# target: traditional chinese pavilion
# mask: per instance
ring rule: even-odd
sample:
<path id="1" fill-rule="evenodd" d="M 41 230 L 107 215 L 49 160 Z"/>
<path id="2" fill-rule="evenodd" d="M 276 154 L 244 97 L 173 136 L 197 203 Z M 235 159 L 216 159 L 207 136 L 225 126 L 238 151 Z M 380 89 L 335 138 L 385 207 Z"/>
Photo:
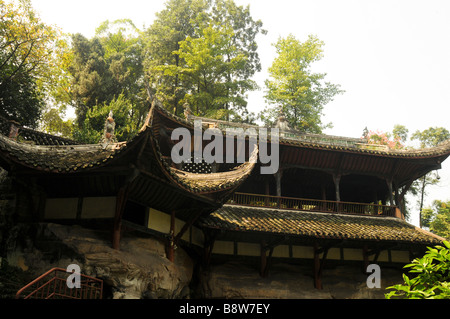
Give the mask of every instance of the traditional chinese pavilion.
<path id="1" fill-rule="evenodd" d="M 203 128 L 223 130 L 228 127 L 252 128 L 257 131 L 259 127 L 196 117 L 187 112 L 185 119 L 172 115 L 154 102 L 142 130 L 130 141 L 116 142 L 112 117 L 106 120 L 104 138 L 96 145 L 81 145 L 73 141 L 35 131 L 6 120 L 0 121 L 0 164 L 15 181 L 15 209 L 19 220 L 48 221 L 75 223 L 82 221 L 111 220 L 112 246 L 120 250 L 120 238 L 123 226 L 143 230 L 166 240 L 168 259 L 173 260 L 175 246 L 186 245 L 201 253 L 203 262 L 207 264 L 214 258 L 248 257 L 259 260 L 261 276 L 267 275 L 271 258 L 312 261 L 316 288 L 321 288 L 321 272 L 325 260 L 389 263 L 408 263 L 416 253 L 422 253 L 426 246 L 440 243 L 443 238 L 409 224 L 403 219 L 404 196 L 414 180 L 433 170 L 439 169 L 442 163 L 450 154 L 450 140 L 437 147 L 417 150 L 394 150 L 367 143 L 365 139 L 306 134 L 289 129 L 281 116 L 277 125 L 280 129 L 279 138 L 279 170 L 274 174 L 262 175 L 259 168 L 265 165 L 258 161 L 258 148 L 247 148 L 244 163 L 172 163 L 170 153 L 175 142 L 170 139 L 172 130 L 182 127 L 194 133 L 194 120 L 202 120 Z M 200 145 L 204 148 L 209 142 L 203 141 Z"/>

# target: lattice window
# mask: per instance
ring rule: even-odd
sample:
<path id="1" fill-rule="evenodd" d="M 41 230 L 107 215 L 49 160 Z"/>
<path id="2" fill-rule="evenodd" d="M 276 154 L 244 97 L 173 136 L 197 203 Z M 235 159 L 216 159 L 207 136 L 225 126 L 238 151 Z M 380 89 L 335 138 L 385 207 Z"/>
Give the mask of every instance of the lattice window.
<path id="1" fill-rule="evenodd" d="M 191 158 L 191 163 L 183 163 L 182 170 L 186 171 L 187 172 L 202 174 L 207 174 L 212 173 L 212 169 L 211 164 L 207 163 L 206 163 L 203 158 L 200 163 L 196 163 L 194 159 L 195 158 Z"/>

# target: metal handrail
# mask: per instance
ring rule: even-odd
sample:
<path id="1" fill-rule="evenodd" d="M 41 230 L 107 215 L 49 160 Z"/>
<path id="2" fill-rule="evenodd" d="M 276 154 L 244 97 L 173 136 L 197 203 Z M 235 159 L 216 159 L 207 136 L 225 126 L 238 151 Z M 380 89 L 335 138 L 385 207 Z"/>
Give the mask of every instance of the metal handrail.
<path id="1" fill-rule="evenodd" d="M 363 203 L 336 201 L 313 199 L 298 198 L 257 194 L 242 193 L 236 192 L 230 199 L 227 204 L 260 207 L 288 209 L 307 211 L 330 212 L 362 215 L 385 216 L 396 216 L 396 206 L 392 206 L 369 203 Z"/>
<path id="2" fill-rule="evenodd" d="M 66 271 L 66 269 L 55 267 L 46 272 L 29 283 L 19 290 L 16 294 L 16 299 L 29 299 L 33 298 L 40 299 L 52 299 L 56 298 L 67 299 L 102 299 L 103 281 L 97 278 L 91 277 L 86 275 L 80 274 L 80 288 L 68 288 L 66 280 L 69 275 L 74 274 Z M 42 283 L 40 282 L 46 279 L 49 279 Z M 62 273 L 62 276 L 57 276 Z"/>

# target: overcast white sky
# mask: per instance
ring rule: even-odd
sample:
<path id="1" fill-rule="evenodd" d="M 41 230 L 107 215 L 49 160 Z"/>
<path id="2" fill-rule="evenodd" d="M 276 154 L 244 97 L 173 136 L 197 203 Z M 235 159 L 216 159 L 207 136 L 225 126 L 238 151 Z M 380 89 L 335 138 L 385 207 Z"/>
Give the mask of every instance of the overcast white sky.
<path id="1" fill-rule="evenodd" d="M 276 53 L 271 45 L 281 36 L 287 36 L 290 32 L 299 40 L 305 40 L 309 34 L 315 34 L 325 43 L 324 57 L 315 67 L 316 71 L 327 73 L 327 80 L 340 85 L 345 92 L 326 106 L 324 122 L 332 122 L 334 127 L 324 133 L 359 138 L 366 126 L 371 130 L 391 131 L 395 124 L 401 124 L 409 128 L 411 134 L 416 130 L 423 130 L 433 126 L 442 126 L 449 129 L 450 99 L 450 1 L 426 0 L 419 1 L 347 0 L 235 0 L 237 4 L 249 5 L 253 19 L 261 19 L 268 35 L 259 37 L 259 50 L 263 71 L 254 78 L 263 89 L 268 69 Z M 165 0 L 81 0 L 73 1 L 51 0 L 31 0 L 44 22 L 57 25 L 70 34 L 79 32 L 88 37 L 93 36 L 96 28 L 102 21 L 129 18 L 139 27 L 152 25 L 156 12 L 163 10 Z M 435 199 L 450 200 L 450 159 L 448 159 L 440 172 L 442 185 L 429 190 L 428 205 Z M 264 108 L 263 90 L 249 94 L 249 109 L 257 113 Z M 417 225 L 417 219 L 413 218 L 412 222 Z"/>

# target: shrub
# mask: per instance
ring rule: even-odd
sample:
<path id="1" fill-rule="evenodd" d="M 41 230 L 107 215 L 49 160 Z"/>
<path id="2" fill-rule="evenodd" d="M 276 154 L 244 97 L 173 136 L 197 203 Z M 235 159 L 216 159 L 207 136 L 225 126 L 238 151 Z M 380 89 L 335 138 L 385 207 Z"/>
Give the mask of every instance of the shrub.
<path id="1" fill-rule="evenodd" d="M 395 285 L 387 288 L 392 290 L 384 296 L 388 299 L 394 298 L 413 299 L 450 299 L 450 242 L 444 241 L 444 246 L 439 245 L 432 248 L 428 246 L 428 250 L 423 257 L 414 259 L 411 264 L 407 264 L 404 268 L 410 268 L 409 273 L 417 275 L 412 278 L 403 273 L 404 284 Z"/>

